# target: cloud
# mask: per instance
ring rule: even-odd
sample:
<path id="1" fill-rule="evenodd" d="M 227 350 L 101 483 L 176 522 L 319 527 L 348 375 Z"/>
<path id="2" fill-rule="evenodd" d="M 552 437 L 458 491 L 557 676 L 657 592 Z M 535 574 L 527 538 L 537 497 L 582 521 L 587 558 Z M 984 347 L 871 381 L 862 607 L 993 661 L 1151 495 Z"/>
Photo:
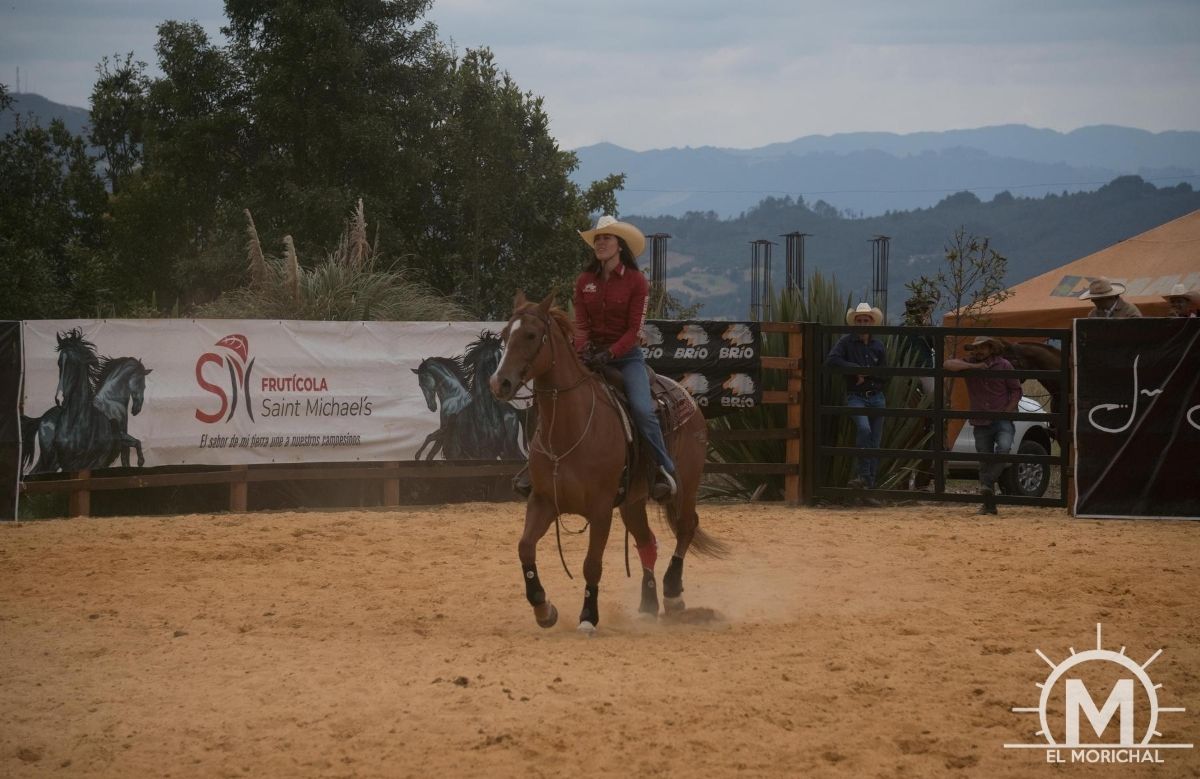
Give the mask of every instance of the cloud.
<path id="1" fill-rule="evenodd" d="M 428 16 L 460 50 L 487 45 L 522 88 L 544 97 L 554 134 L 566 148 L 607 140 L 637 149 L 690 145 L 752 146 L 807 134 L 862 130 L 917 131 L 1017 122 L 1063 130 L 1099 123 L 1123 124 L 1153 130 L 1200 128 L 1200 101 L 1195 100 L 1194 78 L 1200 71 L 1200 4 L 1192 0 L 1018 0 L 998 5 L 990 0 L 926 0 L 922 2 L 765 0 L 734 4 L 724 0 L 590 0 L 436 0 Z M 0 10 L 0 79 L 10 84 L 16 64 L 36 91 L 61 102 L 85 105 L 100 57 L 128 51 L 153 64 L 156 25 L 166 19 L 197 19 L 216 38 L 224 17 L 221 0 L 112 1 L 10 0 Z"/>

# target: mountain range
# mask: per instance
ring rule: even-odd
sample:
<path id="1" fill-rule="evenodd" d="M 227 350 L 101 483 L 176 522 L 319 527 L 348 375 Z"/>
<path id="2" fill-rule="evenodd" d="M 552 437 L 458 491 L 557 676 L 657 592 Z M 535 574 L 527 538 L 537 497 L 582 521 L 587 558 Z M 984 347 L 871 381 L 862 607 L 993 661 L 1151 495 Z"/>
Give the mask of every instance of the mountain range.
<path id="1" fill-rule="evenodd" d="M 627 176 L 619 201 L 622 214 L 645 216 L 681 216 L 690 211 L 712 212 L 721 217 L 735 217 L 768 196 L 802 197 L 811 204 L 822 200 L 848 216 L 871 216 L 932 206 L 954 192 L 969 191 L 986 200 L 1003 191 L 1019 196 L 1036 197 L 1052 193 L 1091 191 L 1122 175 L 1133 174 L 1161 187 L 1200 179 L 1200 131 L 1151 132 L 1119 126 L 1089 126 L 1065 133 L 1018 124 L 974 129 L 904 134 L 868 132 L 808 136 L 751 149 L 707 147 L 634 151 L 605 142 L 575 150 L 581 164 L 572 178 L 581 186 L 616 172 Z"/>

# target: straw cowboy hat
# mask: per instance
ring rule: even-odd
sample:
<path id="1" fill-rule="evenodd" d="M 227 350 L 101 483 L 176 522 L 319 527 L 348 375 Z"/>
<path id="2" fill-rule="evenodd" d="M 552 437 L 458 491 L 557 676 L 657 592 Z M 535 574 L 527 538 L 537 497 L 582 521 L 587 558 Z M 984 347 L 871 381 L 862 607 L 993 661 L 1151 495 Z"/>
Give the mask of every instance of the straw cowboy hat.
<path id="1" fill-rule="evenodd" d="M 628 223 L 622 222 L 609 215 L 601 215 L 593 229 L 579 232 L 580 237 L 590 246 L 594 246 L 594 237 L 599 234 L 609 234 L 614 235 L 624 240 L 636 259 L 645 249 L 645 237 L 639 229 Z"/>
<path id="2" fill-rule="evenodd" d="M 849 326 L 854 324 L 854 318 L 858 315 L 866 314 L 872 317 L 872 325 L 878 326 L 882 324 L 883 318 L 883 314 L 880 309 L 862 301 L 856 308 L 847 310 L 846 317 L 846 322 Z"/>
<path id="3" fill-rule="evenodd" d="M 1083 300 L 1098 298 L 1102 298 L 1119 296 L 1125 292 L 1126 288 L 1124 284 L 1117 282 L 1113 282 L 1103 276 L 1090 282 L 1089 289 L 1080 294 L 1079 298 Z"/>
<path id="4" fill-rule="evenodd" d="M 1200 306 L 1200 290 L 1188 290 L 1186 286 L 1182 283 L 1178 283 L 1173 286 L 1168 294 L 1162 296 L 1164 300 L 1170 301 L 1174 298 L 1181 298 L 1189 300 L 1193 305 Z"/>
<path id="5" fill-rule="evenodd" d="M 1004 350 L 1005 346 L 1004 342 L 996 338 L 989 336 L 978 336 L 970 343 L 966 344 L 964 348 L 969 351 L 976 349 L 986 344 L 990 344 L 996 352 L 1000 352 Z"/>

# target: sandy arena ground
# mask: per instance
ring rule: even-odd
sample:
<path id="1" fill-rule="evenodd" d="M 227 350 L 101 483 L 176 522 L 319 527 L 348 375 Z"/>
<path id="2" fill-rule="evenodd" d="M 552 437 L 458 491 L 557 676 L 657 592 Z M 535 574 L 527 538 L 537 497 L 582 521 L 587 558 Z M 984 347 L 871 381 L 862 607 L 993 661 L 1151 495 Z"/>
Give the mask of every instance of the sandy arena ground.
<path id="1" fill-rule="evenodd" d="M 702 506 L 702 525 L 734 547 L 728 560 L 688 557 L 685 597 L 697 618 L 715 609 L 716 619 L 649 625 L 636 617 L 638 579 L 625 579 L 620 531 L 610 540 L 601 592 L 601 630 L 590 640 L 575 632 L 583 585 L 562 573 L 551 532 L 539 547 L 541 576 L 562 617 L 554 630 L 538 629 L 524 598 L 515 548 L 524 510 L 517 503 L 421 509 L 49 521 L 0 527 L 0 776 L 218 777 L 387 776 L 856 776 L 875 777 L 1200 776 L 1200 750 L 1162 750 L 1163 765 L 1047 766 L 1044 750 L 1003 749 L 1003 744 L 1033 742 L 1038 715 L 1011 712 L 1013 706 L 1033 706 L 1048 669 L 1034 649 L 1057 661 L 1096 645 L 1095 622 L 1103 623 L 1103 644 L 1141 662 L 1164 649 L 1149 668 L 1163 705 L 1188 709 L 1159 717 L 1160 742 L 1200 744 L 1200 524 L 1072 520 L 1061 511 L 1003 508 L 1000 518 L 974 518 L 967 507 L 925 506 L 861 510 L 794 510 L 772 504 Z M 578 578 L 585 541 L 564 536 L 567 558 Z"/>

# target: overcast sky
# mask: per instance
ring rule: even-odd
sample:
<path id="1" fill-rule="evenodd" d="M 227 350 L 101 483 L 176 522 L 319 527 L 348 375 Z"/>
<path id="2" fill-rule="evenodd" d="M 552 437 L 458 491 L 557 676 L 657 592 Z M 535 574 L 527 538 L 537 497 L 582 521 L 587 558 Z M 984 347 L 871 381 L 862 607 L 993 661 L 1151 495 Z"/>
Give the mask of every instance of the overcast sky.
<path id="1" fill-rule="evenodd" d="M 901 133 L 1020 123 L 1066 131 L 1092 124 L 1117 124 L 1152 130 L 1200 130 L 1200 0 L 938 0 L 907 2 L 892 0 L 605 0 L 436 0 L 429 16 L 438 25 L 440 37 L 461 50 L 487 45 L 522 88 L 544 97 L 555 137 L 568 149 L 605 140 L 634 149 L 711 145 L 746 148 L 808 135 L 869 130 Z M 217 36 L 224 17 L 220 0 L 0 0 L 0 81 L 13 88 L 19 65 L 22 91 L 34 91 L 56 101 L 86 107 L 98 60 L 104 55 L 128 51 L 153 64 L 156 24 L 166 19 L 195 19 Z"/>

